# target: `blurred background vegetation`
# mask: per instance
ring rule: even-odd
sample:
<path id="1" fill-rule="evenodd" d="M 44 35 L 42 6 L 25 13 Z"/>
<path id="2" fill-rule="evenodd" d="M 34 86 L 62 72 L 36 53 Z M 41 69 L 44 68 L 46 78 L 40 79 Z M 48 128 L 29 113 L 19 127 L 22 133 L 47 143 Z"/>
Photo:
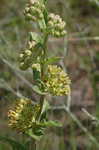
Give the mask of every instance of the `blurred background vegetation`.
<path id="1" fill-rule="evenodd" d="M 84 128 L 85 128 L 89 131 L 91 135 L 97 139 L 96 143 L 99 143 L 99 125 L 95 124 L 91 117 L 82 110 L 82 108 L 86 109 L 90 114 L 95 115 L 99 118 L 99 1 L 97 0 L 48 0 L 48 9 L 50 12 L 54 12 L 59 15 L 65 20 L 67 24 L 66 28 L 68 32 L 66 39 L 60 39 L 50 38 L 48 45 L 50 50 L 49 55 L 53 55 L 64 56 L 64 62 L 60 62 L 60 66 L 64 64 L 64 68 L 66 69 L 70 76 L 72 81 L 71 108 L 72 113 L 74 114 Z M 0 135 L 8 137 L 12 137 L 12 139 L 16 139 L 24 143 L 25 138 L 14 131 L 8 128 L 7 119 L 7 113 L 8 109 L 13 101 L 23 95 L 37 101 L 38 96 L 33 92 L 31 88 L 32 84 L 32 73 L 30 70 L 23 72 L 19 69 L 18 58 L 19 53 L 25 47 L 27 39 L 27 35 L 28 31 L 36 31 L 36 24 L 30 24 L 26 22 L 24 18 L 23 13 L 24 8 L 27 1 L 25 0 L 15 1 L 17 0 L 0 0 Z M 54 119 L 56 119 L 63 123 L 63 127 L 59 129 L 54 128 L 50 130 L 48 129 L 46 136 L 42 139 L 38 145 L 38 150 L 98 150 L 99 146 L 98 146 L 90 141 L 87 133 L 83 132 L 84 131 L 82 127 L 80 129 L 78 122 L 73 121 L 72 117 L 62 109 L 62 105 L 66 105 L 66 97 L 59 98 L 53 96 L 49 103 L 56 109 L 51 109 L 49 117 Z M 11 150 L 10 146 L 4 143 L 0 142 L 0 150 Z"/>

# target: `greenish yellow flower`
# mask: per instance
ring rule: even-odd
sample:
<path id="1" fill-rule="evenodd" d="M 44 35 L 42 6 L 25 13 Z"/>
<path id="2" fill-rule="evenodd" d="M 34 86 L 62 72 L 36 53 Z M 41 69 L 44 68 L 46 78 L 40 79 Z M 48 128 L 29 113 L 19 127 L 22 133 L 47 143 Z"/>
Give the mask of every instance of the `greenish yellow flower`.
<path id="1" fill-rule="evenodd" d="M 70 79 L 66 73 L 59 67 L 58 67 L 55 65 L 49 65 L 48 68 L 48 73 L 46 79 L 45 78 L 46 91 L 50 92 L 52 95 L 60 96 L 67 95 L 70 93 L 70 83 L 71 83 Z"/>
<path id="2" fill-rule="evenodd" d="M 50 15 L 49 13 L 48 20 L 48 25 L 49 33 L 54 36 L 57 37 L 61 37 L 65 35 L 66 34 L 65 27 L 66 23 L 63 21 L 62 20 L 59 15 L 56 15 L 52 13 Z"/>
<path id="3" fill-rule="evenodd" d="M 10 127 L 15 129 L 20 132 L 24 132 L 30 128 L 32 128 L 33 124 L 35 124 L 36 120 L 36 118 L 40 109 L 40 107 L 37 103 L 37 105 L 33 105 L 31 100 L 27 99 L 19 99 L 21 100 L 17 100 L 14 105 L 12 109 L 9 110 L 8 115 L 9 121 L 9 125 Z"/>
<path id="4" fill-rule="evenodd" d="M 71 81 L 68 75 L 66 75 L 68 74 L 64 72 L 61 67 L 59 67 L 56 65 L 48 65 L 48 70 L 46 75 L 45 76 L 45 80 L 43 81 L 45 85 L 44 87 L 46 92 L 47 92 L 55 96 L 55 95 L 58 96 L 68 95 L 70 92 L 70 87 Z M 34 64 L 31 66 L 35 68 L 40 72 L 41 72 L 40 65 L 41 64 Z"/>

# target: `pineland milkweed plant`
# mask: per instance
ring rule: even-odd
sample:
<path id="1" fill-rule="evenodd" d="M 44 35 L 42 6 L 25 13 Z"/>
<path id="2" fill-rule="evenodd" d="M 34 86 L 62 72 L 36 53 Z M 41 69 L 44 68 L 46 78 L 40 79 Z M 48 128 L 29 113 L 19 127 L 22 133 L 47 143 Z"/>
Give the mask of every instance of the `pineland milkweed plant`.
<path id="1" fill-rule="evenodd" d="M 49 13 L 46 7 L 47 0 L 30 0 L 26 6 L 24 12 L 25 19 L 29 22 L 33 22 L 37 23 L 40 32 L 39 33 L 31 32 L 30 31 L 29 36 L 25 50 L 22 50 L 19 56 L 19 59 L 20 69 L 25 70 L 29 69 L 29 68 L 33 71 L 34 91 L 38 94 L 40 95 L 40 99 L 37 104 L 33 104 L 33 100 L 26 98 L 22 98 L 18 100 L 15 101 L 14 106 L 8 111 L 9 125 L 12 128 L 24 134 L 28 135 L 33 138 L 35 144 L 35 141 L 40 139 L 44 134 L 47 127 L 56 126 L 61 126 L 60 122 L 48 120 L 47 115 L 46 115 L 49 105 L 48 106 L 48 101 L 46 99 L 47 95 L 58 96 L 64 96 L 70 94 L 70 84 L 71 82 L 69 76 L 64 72 L 62 68 L 54 64 L 61 59 L 58 57 L 51 57 L 47 56 L 48 52 L 47 42 L 50 36 L 58 38 L 64 37 L 66 35 L 65 24 L 65 23 L 59 15 L 56 15 L 52 13 Z"/>

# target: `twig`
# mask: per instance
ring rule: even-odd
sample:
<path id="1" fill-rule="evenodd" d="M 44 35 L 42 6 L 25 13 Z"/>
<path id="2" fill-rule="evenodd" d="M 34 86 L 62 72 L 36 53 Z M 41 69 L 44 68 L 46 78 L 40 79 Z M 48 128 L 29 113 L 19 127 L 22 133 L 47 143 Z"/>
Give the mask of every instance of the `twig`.
<path id="1" fill-rule="evenodd" d="M 0 87 L 2 87 L 12 92 L 13 94 L 20 98 L 24 97 L 21 93 L 17 92 L 7 83 L 3 80 L 0 80 L 0 85 L 1 83 Z M 2 86 L 2 85 L 3 85 L 4 86 Z"/>
<path id="2" fill-rule="evenodd" d="M 82 108 L 82 110 L 91 120 L 96 121 L 99 125 L 99 121 L 98 118 L 97 118 L 91 114 L 84 108 Z"/>
<path id="3" fill-rule="evenodd" d="M 4 58 L 0 58 L 5 64 L 9 66 L 9 68 L 11 68 L 18 78 L 20 78 L 26 85 L 32 89 L 33 89 L 34 92 L 33 85 L 21 75 L 17 69 L 14 69 L 17 67 L 12 66 L 11 63 L 10 63 L 6 60 Z"/>
<path id="4" fill-rule="evenodd" d="M 86 129 L 88 128 L 85 128 L 75 115 L 67 108 L 69 107 L 67 107 L 63 105 L 64 106 L 54 107 L 50 108 L 53 110 L 64 110 L 67 114 L 68 112 L 68 114 L 72 119 L 79 127 L 86 135 L 90 140 L 92 142 L 97 146 L 98 149 L 99 147 L 99 143 L 95 137 Z"/>

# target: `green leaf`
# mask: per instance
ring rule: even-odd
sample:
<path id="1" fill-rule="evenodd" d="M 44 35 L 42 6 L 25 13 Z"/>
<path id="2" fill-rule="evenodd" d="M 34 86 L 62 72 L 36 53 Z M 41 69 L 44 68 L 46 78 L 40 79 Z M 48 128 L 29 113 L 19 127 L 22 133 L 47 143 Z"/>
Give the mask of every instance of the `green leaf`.
<path id="1" fill-rule="evenodd" d="M 42 138 L 41 137 L 34 134 L 32 130 L 33 129 L 29 129 L 29 130 L 25 132 L 25 133 L 34 139 L 38 141 Z"/>
<path id="2" fill-rule="evenodd" d="M 11 145 L 9 146 L 11 146 L 13 150 L 26 150 L 26 149 L 23 144 L 21 144 L 18 142 L 10 138 L 8 138 L 0 136 L 0 141 L 4 142 L 8 142 L 7 143 Z"/>
<path id="3" fill-rule="evenodd" d="M 30 136 L 34 139 L 38 141 L 41 139 L 44 134 L 44 130 L 45 128 L 41 126 L 43 125 L 36 124 L 35 123 L 35 127 L 32 128 L 27 131 L 26 130 L 26 134 Z"/>
<path id="4" fill-rule="evenodd" d="M 48 64 L 56 63 L 58 61 L 64 57 L 50 57 L 52 58 L 48 58 L 45 63 Z"/>
<path id="5" fill-rule="evenodd" d="M 44 100 L 43 107 L 41 113 L 41 115 L 45 112 L 50 108 L 50 106 L 47 100 Z"/>
<path id="6" fill-rule="evenodd" d="M 51 121 L 53 120 L 45 122 L 44 121 L 44 125 L 47 127 L 62 127 L 62 124 L 61 123 L 57 121 Z"/>
<path id="7" fill-rule="evenodd" d="M 44 131 L 45 127 L 43 126 L 42 128 L 42 125 L 38 124 L 40 125 L 38 125 L 33 129 L 33 133 L 37 136 L 42 137 L 40 136 L 44 135 Z"/>
<path id="8" fill-rule="evenodd" d="M 42 95 L 46 95 L 47 93 L 41 91 L 39 87 L 35 85 L 33 87 L 33 91 L 34 91 L 39 94 Z"/>
<path id="9" fill-rule="evenodd" d="M 33 68 L 33 77 L 34 81 L 36 81 L 40 79 L 40 72 L 35 68 Z"/>
<path id="10" fill-rule="evenodd" d="M 40 35 L 34 32 L 29 32 L 29 37 L 30 41 L 35 40 L 33 41 L 39 42 L 43 39 L 40 38 Z"/>
<path id="11" fill-rule="evenodd" d="M 46 8 L 44 11 L 44 19 L 47 26 L 48 20 L 48 12 Z"/>
<path id="12" fill-rule="evenodd" d="M 43 107 L 39 118 L 40 118 L 40 121 L 46 121 L 44 120 L 48 121 L 47 114 L 48 109 L 49 111 L 50 106 L 47 100 L 44 99 Z"/>
<path id="13" fill-rule="evenodd" d="M 43 31 L 47 28 L 46 27 L 45 20 L 43 19 L 38 22 L 39 24 L 39 26 L 42 32 Z"/>

